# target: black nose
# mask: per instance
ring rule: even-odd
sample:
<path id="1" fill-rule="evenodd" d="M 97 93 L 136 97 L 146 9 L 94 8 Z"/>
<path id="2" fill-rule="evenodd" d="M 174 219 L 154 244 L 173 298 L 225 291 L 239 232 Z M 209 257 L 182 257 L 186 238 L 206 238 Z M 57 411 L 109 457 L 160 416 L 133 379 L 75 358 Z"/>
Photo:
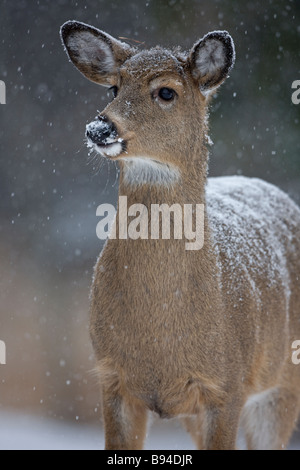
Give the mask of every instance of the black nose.
<path id="1" fill-rule="evenodd" d="M 98 116 L 97 120 L 92 122 L 93 123 L 88 124 L 86 131 L 86 136 L 95 144 L 104 146 L 109 144 L 116 140 L 117 136 L 117 131 L 116 127 L 113 122 L 109 120 L 106 116 Z"/>

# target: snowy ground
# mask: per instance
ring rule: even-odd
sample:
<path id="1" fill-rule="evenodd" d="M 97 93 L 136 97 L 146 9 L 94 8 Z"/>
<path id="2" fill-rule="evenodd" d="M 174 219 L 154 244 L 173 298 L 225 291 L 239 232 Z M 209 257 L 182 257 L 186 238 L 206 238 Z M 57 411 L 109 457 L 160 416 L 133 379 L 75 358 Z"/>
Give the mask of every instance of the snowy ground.
<path id="1" fill-rule="evenodd" d="M 103 449 L 104 445 L 104 440 L 103 431 L 101 427 L 78 424 L 68 424 L 46 419 L 41 417 L 23 415 L 6 412 L 0 412 L 0 450 L 92 450 Z M 175 422 L 159 421 L 154 424 L 149 432 L 145 448 L 151 450 L 190 450 L 194 448 L 190 438 L 181 427 Z M 295 433 L 289 448 L 295 450 L 300 450 L 300 433 Z"/>

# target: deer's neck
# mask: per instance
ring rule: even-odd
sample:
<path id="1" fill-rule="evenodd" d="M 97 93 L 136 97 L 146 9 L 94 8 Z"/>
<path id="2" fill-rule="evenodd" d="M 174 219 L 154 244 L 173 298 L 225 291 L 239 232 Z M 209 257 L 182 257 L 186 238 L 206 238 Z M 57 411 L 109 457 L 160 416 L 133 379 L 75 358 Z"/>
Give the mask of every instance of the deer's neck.
<path id="1" fill-rule="evenodd" d="M 196 161 L 188 156 L 184 157 L 187 162 L 184 168 L 190 168 L 186 171 L 170 164 L 161 164 L 149 159 L 149 160 L 136 158 L 124 163 L 121 168 L 119 195 L 128 197 L 128 204 L 143 204 L 148 208 L 153 204 L 205 204 L 205 188 L 207 177 L 207 166 L 208 154 L 202 150 L 202 158 Z"/>
<path id="2" fill-rule="evenodd" d="M 127 188 L 129 187 L 120 185 L 119 196 L 126 196 L 128 205 L 138 204 L 142 204 L 150 209 L 152 204 L 167 204 L 169 205 L 178 204 L 182 206 L 186 204 L 205 204 L 205 190 L 204 186 L 195 185 L 194 187 L 182 184 L 182 180 L 172 187 L 150 186 L 137 187 Z"/>
<path id="3" fill-rule="evenodd" d="M 176 176 L 176 180 L 167 184 L 162 184 L 162 176 L 156 183 L 134 184 L 134 173 L 131 174 L 132 184 L 128 184 L 126 173 L 127 169 L 121 173 L 119 193 L 119 204 L 117 218 L 117 226 L 127 226 L 119 232 L 128 235 L 131 231 L 130 227 L 132 218 L 126 216 L 141 217 L 142 221 L 137 218 L 133 225 L 143 226 L 146 234 L 144 238 L 156 240 L 157 236 L 153 236 L 153 227 L 159 227 L 160 238 L 169 240 L 168 244 L 158 244 L 154 242 L 156 252 L 159 245 L 162 251 L 167 248 L 169 252 L 172 248 L 176 250 L 201 250 L 201 257 L 211 251 L 211 240 L 206 209 L 205 187 L 206 181 L 206 168 L 205 161 L 203 160 L 198 164 L 191 165 L 191 171 L 187 174 L 183 172 Z M 162 228 L 165 227 L 166 219 L 169 228 L 163 233 Z M 205 243 L 203 247 L 202 243 L 205 237 Z M 189 244 L 188 240 L 195 240 Z"/>
<path id="4" fill-rule="evenodd" d="M 195 286 L 195 292 L 202 292 L 203 302 L 209 304 L 209 298 L 216 298 L 219 287 L 216 255 L 214 251 L 206 209 L 205 191 L 206 177 L 206 169 L 203 163 L 192 165 L 193 171 L 188 174 L 182 173 L 180 180 L 170 186 L 149 184 L 139 185 L 129 185 L 124 182 L 124 175 L 121 168 L 119 197 L 127 196 L 127 208 L 137 205 L 144 205 L 146 210 L 142 207 L 137 207 L 138 212 L 142 211 L 140 220 L 145 218 L 146 222 L 138 224 L 133 221 L 140 216 L 133 210 L 127 218 L 120 206 L 120 198 L 116 221 L 116 229 L 120 236 L 107 245 L 108 257 L 114 260 L 116 267 L 112 272 L 117 273 L 123 278 L 125 268 L 126 276 L 130 275 L 131 282 L 135 287 L 135 293 L 147 291 L 144 301 L 151 297 L 151 303 L 152 315 L 161 316 L 161 305 L 165 302 L 165 298 L 175 292 L 182 292 L 182 303 L 175 308 L 185 308 L 190 299 L 190 285 Z M 170 238 L 162 236 L 163 219 L 162 212 L 159 217 L 159 237 L 154 236 L 152 211 L 154 205 L 179 205 L 179 218 L 176 219 L 175 212 L 170 217 Z M 194 210 L 196 204 L 203 207 L 204 211 L 203 218 L 195 216 L 196 210 L 191 217 L 193 226 L 190 232 L 194 236 L 190 237 L 186 233 L 185 205 L 192 205 Z M 140 227 L 145 227 L 146 236 L 132 236 L 132 222 L 134 227 L 139 226 L 139 233 L 143 232 Z M 181 237 L 175 237 L 175 229 L 182 226 Z M 197 222 L 201 223 L 199 231 Z M 134 294 L 129 290 L 131 296 Z"/>

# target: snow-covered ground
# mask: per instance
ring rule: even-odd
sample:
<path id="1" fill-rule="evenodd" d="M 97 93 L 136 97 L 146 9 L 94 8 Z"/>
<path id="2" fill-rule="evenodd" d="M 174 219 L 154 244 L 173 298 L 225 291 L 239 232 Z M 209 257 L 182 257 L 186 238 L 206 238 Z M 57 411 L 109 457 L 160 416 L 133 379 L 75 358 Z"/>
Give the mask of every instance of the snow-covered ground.
<path id="1" fill-rule="evenodd" d="M 95 450 L 104 448 L 104 440 L 103 429 L 99 426 L 85 425 L 78 423 L 74 424 L 70 424 L 48 419 L 41 417 L 5 412 L 0 412 L 0 450 Z M 151 450 L 189 450 L 194 449 L 193 443 L 188 435 L 176 421 L 157 421 L 151 428 L 148 435 L 145 448 Z M 289 449 L 300 450 L 300 433 L 295 433 L 291 442 Z"/>
<path id="2" fill-rule="evenodd" d="M 79 423 L 70 424 L 41 417 L 5 412 L 0 412 L 0 450 L 95 450 L 104 448 L 104 435 L 102 426 L 84 425 Z M 193 444 L 190 438 L 178 423 L 174 421 L 170 422 L 161 421 L 154 424 L 150 429 L 145 448 L 150 450 L 175 449 L 179 450 L 194 449 Z"/>

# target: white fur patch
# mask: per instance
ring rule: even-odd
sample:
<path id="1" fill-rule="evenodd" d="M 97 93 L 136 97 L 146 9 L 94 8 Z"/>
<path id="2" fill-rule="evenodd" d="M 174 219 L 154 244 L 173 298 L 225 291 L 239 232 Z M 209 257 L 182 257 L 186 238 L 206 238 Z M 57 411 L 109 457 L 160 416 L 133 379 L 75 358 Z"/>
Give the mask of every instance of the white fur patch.
<path id="1" fill-rule="evenodd" d="M 204 46 L 199 49 L 196 59 L 196 68 L 198 72 L 202 76 L 208 75 L 210 76 L 214 74 L 216 70 L 221 69 L 225 66 L 226 62 L 226 56 L 225 49 L 223 44 L 220 40 L 216 39 L 211 39 L 206 42 Z"/>
<path id="2" fill-rule="evenodd" d="M 109 157 L 116 157 L 122 153 L 122 144 L 118 142 L 111 144 L 106 147 L 101 148 L 101 153 Z"/>
<path id="3" fill-rule="evenodd" d="M 278 398 L 278 392 L 277 388 L 272 388 L 256 394 L 249 397 L 245 405 L 242 413 L 241 422 L 242 426 L 245 428 L 246 433 L 250 435 L 253 447 L 257 450 L 271 450 L 276 442 L 277 438 L 277 431 L 275 419 L 276 421 L 276 405 Z"/>
<path id="4" fill-rule="evenodd" d="M 146 157 L 133 157 L 131 158 L 121 158 L 125 162 L 124 169 L 124 182 L 129 185 L 136 186 L 146 184 L 168 186 L 172 185 L 180 179 L 180 171 L 176 167 L 156 161 Z"/>
<path id="5" fill-rule="evenodd" d="M 89 139 L 87 141 L 87 146 L 93 150 L 94 150 L 104 157 L 116 157 L 121 154 L 123 150 L 122 145 L 122 139 L 118 139 L 118 141 L 114 142 L 107 142 L 108 145 L 105 145 L 101 146 L 94 143 Z M 108 137 L 107 141 L 111 140 Z"/>
<path id="6" fill-rule="evenodd" d="M 73 32 L 68 38 L 67 43 L 70 50 L 74 53 L 79 56 L 80 62 L 87 65 L 94 64 L 98 64 L 102 72 L 108 73 L 114 69 L 115 63 L 112 51 L 108 44 L 107 44 L 99 38 L 96 37 L 91 33 L 87 31 Z"/>

